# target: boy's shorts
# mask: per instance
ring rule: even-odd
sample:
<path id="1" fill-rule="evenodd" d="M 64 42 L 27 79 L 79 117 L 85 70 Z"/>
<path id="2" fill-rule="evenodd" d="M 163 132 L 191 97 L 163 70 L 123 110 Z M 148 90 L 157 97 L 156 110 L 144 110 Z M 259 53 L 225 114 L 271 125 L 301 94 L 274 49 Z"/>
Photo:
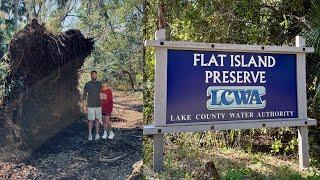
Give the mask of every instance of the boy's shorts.
<path id="1" fill-rule="evenodd" d="M 88 107 L 88 110 L 87 117 L 89 121 L 100 120 L 102 119 L 102 116 L 101 107 Z"/>

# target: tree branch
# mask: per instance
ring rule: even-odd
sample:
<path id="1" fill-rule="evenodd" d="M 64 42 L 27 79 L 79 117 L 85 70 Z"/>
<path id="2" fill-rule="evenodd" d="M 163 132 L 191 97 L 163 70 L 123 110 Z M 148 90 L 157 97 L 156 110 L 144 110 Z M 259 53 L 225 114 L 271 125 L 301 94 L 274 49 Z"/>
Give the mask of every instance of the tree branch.
<path id="1" fill-rule="evenodd" d="M 295 15 L 291 13 L 286 13 L 282 10 L 268 5 L 265 5 L 261 8 L 266 8 L 271 10 L 277 14 L 277 15 L 281 16 L 285 15 L 291 17 L 293 19 L 297 20 L 299 22 L 303 23 L 306 27 L 310 29 L 311 27 L 311 26 L 310 22 L 305 19 L 305 17 L 300 17 Z"/>

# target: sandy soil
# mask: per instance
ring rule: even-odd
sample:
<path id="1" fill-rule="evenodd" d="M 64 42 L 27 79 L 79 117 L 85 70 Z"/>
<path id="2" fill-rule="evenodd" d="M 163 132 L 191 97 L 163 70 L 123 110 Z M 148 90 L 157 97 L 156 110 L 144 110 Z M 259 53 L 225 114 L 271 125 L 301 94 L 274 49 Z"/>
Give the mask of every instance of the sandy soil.
<path id="1" fill-rule="evenodd" d="M 142 127 L 143 117 L 143 106 L 142 93 L 136 93 L 120 91 L 116 91 L 114 92 L 113 93 L 114 103 L 114 107 L 111 119 L 112 122 L 112 126 L 118 128 L 135 128 Z"/>

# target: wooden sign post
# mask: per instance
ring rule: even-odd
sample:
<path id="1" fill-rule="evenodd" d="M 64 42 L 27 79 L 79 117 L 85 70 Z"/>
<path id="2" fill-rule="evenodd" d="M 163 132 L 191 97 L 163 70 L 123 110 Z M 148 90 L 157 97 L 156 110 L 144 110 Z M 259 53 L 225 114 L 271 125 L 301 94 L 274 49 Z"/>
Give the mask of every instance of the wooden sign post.
<path id="1" fill-rule="evenodd" d="M 163 59 L 166 59 L 166 53 L 167 49 L 166 48 L 158 47 L 160 48 L 156 48 L 156 53 L 155 51 L 156 56 L 155 75 L 155 81 L 154 108 L 159 110 L 155 111 L 154 112 L 154 118 L 155 120 L 154 125 L 160 127 L 165 126 L 165 117 L 166 111 L 165 113 L 166 108 L 164 106 L 166 103 L 166 91 L 163 90 L 163 85 L 166 84 L 166 75 L 163 73 L 164 69 L 167 65 L 167 61 L 163 61 Z M 163 170 L 163 164 L 164 144 L 164 140 L 163 136 L 164 136 L 160 129 L 156 134 L 153 134 L 153 166 L 155 170 L 159 172 Z M 165 29 L 161 29 L 155 32 L 155 39 L 159 41 L 164 41 L 165 39 Z"/>
<path id="2" fill-rule="evenodd" d="M 297 53 L 297 68 L 302 70 L 297 75 L 297 81 L 301 83 L 301 85 L 299 89 L 298 90 L 298 103 L 300 107 L 299 116 L 302 119 L 308 119 L 307 114 L 307 107 L 306 86 L 306 53 L 300 52 L 301 53 Z M 309 151 L 308 130 L 308 126 L 300 126 L 298 129 L 298 137 L 299 159 L 299 165 L 300 169 L 305 169 L 309 167 Z M 305 39 L 300 36 L 296 36 L 296 47 L 300 47 L 305 48 Z"/>
<path id="3" fill-rule="evenodd" d="M 155 83 L 154 106 L 154 124 L 144 126 L 144 135 L 153 135 L 153 167 L 155 171 L 163 171 L 164 133 L 173 133 L 218 130 L 260 128 L 287 127 L 298 126 L 299 138 L 299 161 L 301 169 L 309 167 L 308 126 L 315 126 L 318 121 L 307 118 L 306 84 L 306 54 L 314 51 L 313 47 L 305 47 L 305 42 L 302 37 L 296 36 L 296 47 L 230 44 L 203 43 L 175 41 L 165 41 L 165 29 L 161 29 L 156 32 L 156 40 L 146 40 L 145 47 L 155 47 Z"/>

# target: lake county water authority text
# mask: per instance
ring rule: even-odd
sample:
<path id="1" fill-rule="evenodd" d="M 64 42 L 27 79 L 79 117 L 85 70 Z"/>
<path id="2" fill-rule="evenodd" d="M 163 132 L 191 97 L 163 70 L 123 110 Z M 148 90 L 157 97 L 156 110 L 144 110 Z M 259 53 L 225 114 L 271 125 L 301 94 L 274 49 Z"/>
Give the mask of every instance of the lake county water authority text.
<path id="1" fill-rule="evenodd" d="M 275 117 L 289 117 L 294 115 L 293 111 L 267 111 L 255 112 L 249 111 L 245 111 L 243 112 L 234 112 L 224 113 L 226 112 L 220 113 L 210 113 L 191 115 L 193 114 L 187 114 L 171 115 L 170 117 L 170 121 L 175 122 L 184 121 L 199 120 L 197 121 L 210 120 L 226 120 L 239 119 L 243 119 L 260 118 L 271 119 Z"/>

